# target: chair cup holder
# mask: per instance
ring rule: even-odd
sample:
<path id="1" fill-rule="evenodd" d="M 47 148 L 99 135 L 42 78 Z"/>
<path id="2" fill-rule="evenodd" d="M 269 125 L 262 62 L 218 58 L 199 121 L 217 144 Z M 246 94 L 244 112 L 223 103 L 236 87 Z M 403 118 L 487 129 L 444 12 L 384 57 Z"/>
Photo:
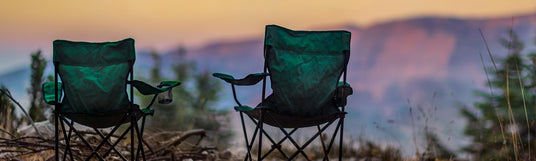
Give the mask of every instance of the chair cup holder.
<path id="1" fill-rule="evenodd" d="M 162 93 L 158 94 L 158 102 L 161 104 L 168 104 L 172 102 L 172 88 L 169 88 L 168 90 Z"/>

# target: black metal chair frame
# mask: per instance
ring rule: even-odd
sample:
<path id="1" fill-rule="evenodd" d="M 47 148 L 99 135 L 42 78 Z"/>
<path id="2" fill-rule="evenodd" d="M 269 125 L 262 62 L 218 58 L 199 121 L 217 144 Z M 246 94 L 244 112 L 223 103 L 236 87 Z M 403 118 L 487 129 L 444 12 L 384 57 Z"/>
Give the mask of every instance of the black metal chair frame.
<path id="1" fill-rule="evenodd" d="M 345 109 L 346 102 L 342 105 L 339 113 L 335 114 L 336 116 L 325 123 L 316 124 L 318 131 L 301 146 L 290 136 L 300 128 L 306 128 L 304 127 L 293 128 L 289 133 L 274 116 L 275 113 L 269 109 L 263 107 L 266 97 L 266 76 L 269 76 L 267 62 L 268 64 L 268 56 L 265 56 L 264 75 L 262 79 L 263 83 L 262 88 L 262 100 L 260 106 L 256 107 L 253 112 L 257 112 L 258 116 L 256 119 L 250 115 L 247 115 L 256 126 L 250 141 L 248 138 L 245 122 L 244 115 L 246 112 L 238 110 L 240 113 L 240 118 L 247 148 L 247 153 L 244 159 L 245 160 L 253 161 L 251 151 L 255 142 L 258 133 L 258 145 L 257 160 L 260 161 L 266 158 L 269 154 L 275 150 L 277 150 L 288 160 L 292 160 L 300 154 L 307 160 L 310 160 L 304 150 L 310 144 L 338 119 L 337 124 L 329 143 L 327 147 L 322 138 L 320 140 L 322 144 L 324 155 L 323 160 L 329 160 L 328 156 L 335 141 L 335 137 L 339 134 L 339 160 L 342 160 L 343 154 L 343 139 L 344 119 L 346 114 Z M 274 127 L 278 128 L 285 136 L 277 142 L 264 130 L 263 125 L 267 119 L 275 123 Z M 289 156 L 283 152 L 280 145 L 288 139 L 297 150 Z M 266 153 L 262 154 L 262 146 L 263 134 L 271 142 L 272 146 Z M 350 54 L 349 51 L 344 51 L 345 59 L 344 69 L 342 73 L 343 81 L 346 85 L 346 80 L 347 66 Z M 231 83 L 234 100 L 239 106 L 243 105 L 238 101 L 235 86 L 235 84 Z M 264 50 L 271 50 L 268 45 Z M 265 52 L 265 54 L 269 54 L 271 52 Z M 321 128 L 321 124 L 325 124 Z M 244 78 L 243 80 L 248 78 Z"/>
<path id="2" fill-rule="evenodd" d="M 89 156 L 84 160 L 89 160 L 95 156 L 100 160 L 104 160 L 113 150 L 123 161 L 128 159 L 124 156 L 115 148 L 118 143 L 125 138 L 126 134 L 130 132 L 130 146 L 131 160 L 138 160 L 141 152 L 141 159 L 145 160 L 145 154 L 143 148 L 143 133 L 146 116 L 154 114 L 153 112 L 150 108 L 157 96 L 157 94 L 154 95 L 150 103 L 146 108 L 150 110 L 152 111 L 148 114 L 135 111 L 139 110 L 137 105 L 134 105 L 133 101 L 134 97 L 133 92 L 134 86 L 130 83 L 133 79 L 133 67 L 134 61 L 129 61 L 129 77 L 126 84 L 130 84 L 130 109 L 124 113 L 121 119 L 106 136 L 96 128 L 92 128 L 100 137 L 102 140 L 100 144 L 96 147 L 91 146 L 91 145 L 74 126 L 74 121 L 67 119 L 64 113 L 54 110 L 55 134 L 55 160 L 59 160 L 60 153 L 59 138 L 59 126 L 61 126 L 62 131 L 65 141 L 65 145 L 62 160 L 66 160 L 68 154 L 71 160 L 76 160 L 73 156 L 70 143 L 70 139 L 73 137 L 72 133 L 74 132 L 85 145 L 92 151 L 90 156 Z M 121 134 L 113 144 L 109 140 L 119 128 L 120 126 L 124 124 L 127 119 L 130 119 L 129 123 L 130 123 L 129 127 Z M 55 101 L 59 100 L 58 87 L 58 69 L 59 63 L 55 62 L 54 64 L 55 68 Z M 99 152 L 105 144 L 111 147 L 102 156 Z M 141 128 L 137 125 L 138 118 L 142 118 Z M 137 149 L 135 149 L 135 137 L 137 141 Z M 67 133 L 65 123 L 69 128 Z M 142 116 L 137 117 L 137 114 Z"/>

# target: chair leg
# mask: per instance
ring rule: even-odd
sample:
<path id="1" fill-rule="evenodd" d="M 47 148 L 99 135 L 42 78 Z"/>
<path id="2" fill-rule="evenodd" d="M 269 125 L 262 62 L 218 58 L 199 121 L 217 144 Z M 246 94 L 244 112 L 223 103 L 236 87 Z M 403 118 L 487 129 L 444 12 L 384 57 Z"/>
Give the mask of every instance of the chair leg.
<path id="1" fill-rule="evenodd" d="M 131 125 L 116 142 L 112 145 L 108 140 L 119 127 L 120 126 L 116 126 L 107 136 L 105 136 L 97 130 L 99 129 L 94 129 L 104 140 L 95 148 L 92 147 L 74 127 L 73 122 L 67 124 L 69 127 L 69 134 L 64 130 L 66 129 L 63 123 L 68 121 L 58 114 L 55 114 L 55 152 L 56 154 L 55 159 L 60 161 L 59 152 L 59 132 L 60 124 L 63 129 L 64 138 L 66 141 L 65 151 L 63 155 L 63 160 L 66 160 L 66 155 L 69 154 L 72 161 L 74 159 L 72 155 L 72 151 L 70 149 L 70 139 L 73 131 L 92 152 L 86 160 L 90 160 L 93 155 L 97 156 L 99 160 L 104 160 L 104 156 L 105 157 L 113 150 L 120 155 L 123 160 L 127 160 L 114 148 L 125 135 L 130 131 L 133 136 L 134 129 L 132 129 L 132 123 Z M 105 143 L 112 147 L 107 151 L 105 155 L 101 156 L 98 151 Z M 135 150 L 132 147 L 135 143 L 132 141 L 133 137 L 132 137 L 131 141 L 131 151 Z M 135 160 L 134 155 L 131 156 L 132 160 Z M 127 118 L 127 116 L 125 116 L 120 122 Z"/>
<path id="2" fill-rule="evenodd" d="M 144 126 L 146 118 L 146 115 L 144 115 L 142 119 L 142 123 L 140 132 L 139 133 L 139 140 L 138 149 L 136 153 L 136 158 L 138 158 L 138 152 L 141 150 L 142 159 L 145 160 L 145 155 L 143 147 L 143 138 Z"/>
<path id="3" fill-rule="evenodd" d="M 243 124 L 244 130 L 243 130 L 246 135 L 245 134 L 246 138 L 246 143 L 247 143 L 246 145 L 248 152 L 245 158 L 244 157 L 244 161 L 247 161 L 249 157 L 249 160 L 252 161 L 252 156 L 251 151 L 253 147 L 253 145 L 255 141 L 257 134 L 259 130 L 259 127 L 257 126 L 255 126 L 255 129 L 251 138 L 251 141 L 249 142 L 248 143 L 249 139 L 247 137 L 247 132 L 246 134 L 247 130 L 245 128 L 244 121 L 242 122 Z M 251 118 L 250 115 L 249 117 Z"/>
<path id="4" fill-rule="evenodd" d="M 276 149 L 287 159 L 288 159 L 288 156 L 282 151 L 280 145 L 278 148 L 272 147 L 271 149 L 264 153 L 264 154 L 261 158 L 261 160 L 267 157 L 272 151 Z M 262 131 L 269 141 L 274 145 L 279 145 L 285 141 L 288 137 L 286 136 L 281 139 L 278 143 L 275 143 L 275 142 L 269 135 L 265 130 L 262 130 Z M 258 124 L 258 122 L 250 116 L 249 115 L 250 120 L 255 124 Z M 299 128 L 295 128 L 288 134 L 291 135 Z M 247 140 L 246 141 L 247 143 Z"/>
<path id="5" fill-rule="evenodd" d="M 69 153 L 71 160 L 74 160 L 73 154 L 71 153 L 73 153 L 71 149 L 70 150 L 70 145 L 69 147 Z M 73 133 L 72 129 L 69 129 L 68 137 L 69 139 L 73 136 L 72 132 Z"/>
<path id="6" fill-rule="evenodd" d="M 307 160 L 309 160 L 308 156 L 307 156 L 303 150 L 303 148 L 307 146 L 310 142 L 304 144 L 301 148 L 298 144 L 290 135 L 281 125 L 271 114 L 267 113 L 268 117 L 275 122 L 277 126 L 289 140 L 298 150 L 299 151 L 290 156 L 289 160 L 292 160 L 297 154 L 301 153 L 306 159 Z M 331 121 L 331 122 L 327 124 L 328 125 L 321 130 L 323 131 L 334 121 Z M 318 133 L 311 138 L 314 139 L 318 136 Z"/>
<path id="7" fill-rule="evenodd" d="M 264 110 L 262 109 L 260 110 L 259 111 L 259 120 L 258 125 L 260 129 L 261 132 L 259 134 L 258 156 L 258 161 L 261 161 L 262 151 L 262 139 L 263 123 L 263 112 Z"/>
<path id="8" fill-rule="evenodd" d="M 71 124 L 66 124 L 70 127 L 69 128 L 73 130 L 73 131 L 80 139 L 92 152 L 87 158 L 86 160 L 90 160 L 92 156 L 96 154 L 96 155 L 99 159 L 100 160 L 105 160 L 102 156 L 98 154 L 96 148 L 95 150 L 87 140 L 83 138 L 82 134 L 75 129 L 73 124 L 71 121 Z M 60 121 L 65 121 L 65 117 L 64 119 L 61 115 L 60 117 Z M 116 130 L 111 130 L 114 131 Z"/>
<path id="9" fill-rule="evenodd" d="M 343 134 L 344 124 L 344 120 L 345 116 L 343 115 L 340 119 L 341 123 L 340 132 L 340 136 L 339 151 L 339 161 L 341 161 L 343 157 Z"/>
<path id="10" fill-rule="evenodd" d="M 130 113 L 130 120 L 131 118 L 130 124 L 132 128 L 131 127 L 130 136 L 131 141 L 130 145 L 131 149 L 130 148 L 131 152 L 131 160 L 134 161 L 135 159 L 134 141 L 134 128 L 132 127 L 136 126 L 134 124 L 135 117 L 132 111 Z"/>
<path id="11" fill-rule="evenodd" d="M 119 129 L 120 125 L 116 125 L 109 133 L 104 140 L 106 140 L 106 141 L 102 141 L 96 148 L 93 148 L 84 138 L 83 140 L 83 136 L 81 134 L 80 135 L 76 129 L 74 129 L 73 125 L 69 125 L 73 130 L 87 146 L 93 151 L 87 159 L 88 160 L 94 155 L 98 155 L 96 156 L 100 158 L 98 159 L 104 160 L 104 157 L 99 154 L 98 151 L 106 142 L 115 132 Z M 128 115 L 126 115 L 118 122 L 122 122 L 125 121 L 126 118 L 128 118 Z"/>
<path id="12" fill-rule="evenodd" d="M 142 144 L 143 144 L 142 140 L 142 136 L 140 132 L 139 128 L 137 124 L 137 120 L 134 124 L 135 126 L 134 125 L 134 130 L 135 130 L 138 142 L 138 144 L 135 156 L 136 160 L 140 159 L 139 158 L 138 153 L 141 149 L 142 153 L 142 157 L 144 158 L 143 150 L 143 148 Z M 144 160 L 146 159 L 144 159 L 142 159 Z"/>
<path id="13" fill-rule="evenodd" d="M 328 156 L 331 151 L 331 149 L 333 146 L 333 145 L 335 142 L 336 137 L 338 134 L 341 123 L 340 120 L 339 120 L 337 124 L 330 140 L 327 149 L 326 147 L 327 152 L 326 150 L 324 157 L 324 160 L 329 160 Z"/>
<path id="14" fill-rule="evenodd" d="M 279 142 L 275 143 L 275 142 L 263 129 L 263 132 L 269 140 L 270 141 L 273 143 L 271 144 L 276 146 L 272 146 L 271 149 L 266 152 L 265 153 L 261 158 L 262 159 L 266 158 L 268 155 L 276 149 L 283 155 L 283 157 L 287 159 L 288 161 L 289 157 L 281 150 L 281 145 L 288 137 L 286 136 L 282 138 Z M 297 131 L 297 128 L 295 128 L 288 134 L 291 135 L 296 131 Z"/>
<path id="15" fill-rule="evenodd" d="M 243 130 L 246 144 L 247 150 L 246 158 L 243 160 L 247 160 L 248 156 L 249 158 L 249 160 L 252 161 L 251 150 L 250 146 L 249 145 L 248 136 L 247 138 L 247 133 L 244 120 L 243 113 L 244 112 L 240 112 L 240 116 Z"/>
<path id="16" fill-rule="evenodd" d="M 104 134 L 99 131 L 98 129 L 94 128 L 92 129 L 103 139 L 103 143 L 104 141 L 109 147 L 110 145 L 110 149 L 108 150 L 113 150 L 115 152 L 124 160 L 126 160 L 126 158 L 115 148 L 116 144 L 115 145 L 110 143 Z M 103 158 L 106 158 L 109 153 L 108 152 L 103 155 Z M 113 135 L 111 134 L 110 134 L 108 135 Z M 119 139 L 120 141 L 120 138 Z"/>
<path id="17" fill-rule="evenodd" d="M 319 137 L 323 150 L 324 156 L 324 160 L 329 160 L 328 157 L 329 153 L 327 149 L 326 150 L 326 146 L 324 140 L 325 139 L 322 134 L 321 132 Z M 321 128 L 320 130 L 320 125 L 317 125 L 317 129 L 320 133 Z"/>
<path id="18" fill-rule="evenodd" d="M 58 121 L 60 121 L 58 116 L 59 114 L 55 112 L 54 113 L 54 120 L 55 124 L 54 122 L 55 130 L 55 160 L 58 161 L 59 161 L 59 138 L 58 134 L 59 132 L 58 125 Z"/>
<path id="19" fill-rule="evenodd" d="M 298 150 L 289 157 L 286 156 L 287 160 L 293 160 L 296 156 L 300 154 L 304 156 L 306 160 L 310 160 L 303 150 L 318 137 L 320 136 L 320 139 L 322 139 L 321 135 L 329 126 L 335 122 L 335 119 L 327 123 L 321 128 L 318 125 L 317 127 L 319 131 L 311 138 L 304 144 L 300 146 L 290 135 L 297 131 L 297 128 L 294 128 L 290 133 L 283 129 L 279 123 L 269 112 L 264 111 L 259 113 L 258 122 L 250 116 L 250 118 L 254 124 L 258 125 L 257 126 L 251 139 L 251 143 L 247 137 L 247 131 L 245 128 L 245 122 L 243 118 L 243 114 L 241 112 L 241 119 L 248 152 L 243 160 L 251 160 L 251 149 L 256 139 L 257 132 L 260 130 L 259 135 L 259 143 L 258 156 L 257 160 L 262 160 L 267 157 L 269 153 L 276 149 L 281 150 L 276 147 L 272 147 L 269 151 L 262 155 L 262 136 L 263 134 L 267 135 L 268 139 L 275 145 L 279 145 L 287 139 L 295 146 Z M 276 144 L 274 140 L 269 137 L 269 136 L 263 128 L 263 120 L 266 114 L 278 125 L 277 127 L 286 135 Z M 322 141 L 325 155 L 323 160 L 330 160 L 327 156 L 335 140 L 338 131 L 342 123 L 340 119 L 335 130 L 327 149 L 326 150 L 326 145 Z M 284 153 L 281 154 L 285 155 Z"/>
<path id="20" fill-rule="evenodd" d="M 130 125 L 116 141 L 112 146 L 113 147 L 114 147 L 124 138 L 131 128 Z M 111 148 L 102 156 L 106 157 L 113 149 Z M 128 160 L 120 153 L 117 154 L 121 157 L 122 160 Z"/>
<path id="21" fill-rule="evenodd" d="M 256 127 L 252 136 L 251 141 L 247 147 L 248 149 L 252 150 L 254 142 L 255 142 L 257 135 L 258 132 L 260 128 L 257 126 Z M 250 161 L 252 161 L 252 157 L 254 156 L 251 155 L 251 151 L 250 154 Z M 244 159 L 247 160 L 247 159 L 248 158 Z"/>
<path id="22" fill-rule="evenodd" d="M 73 157 L 72 152 L 70 148 L 70 141 L 72 134 L 72 128 L 69 128 L 69 132 L 67 135 L 66 129 L 63 122 L 64 121 L 60 122 L 61 128 L 64 130 L 62 130 L 64 137 L 65 143 L 65 147 L 63 156 L 62 160 L 66 161 L 67 154 L 68 152 L 72 161 L 73 159 Z"/>

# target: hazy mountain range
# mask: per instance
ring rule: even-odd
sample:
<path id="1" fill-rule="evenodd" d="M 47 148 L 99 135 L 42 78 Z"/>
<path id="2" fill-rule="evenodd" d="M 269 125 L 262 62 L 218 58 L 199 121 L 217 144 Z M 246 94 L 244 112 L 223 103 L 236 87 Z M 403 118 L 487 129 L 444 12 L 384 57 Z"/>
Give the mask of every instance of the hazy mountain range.
<path id="1" fill-rule="evenodd" d="M 348 80 L 354 89 L 354 95 L 350 96 L 348 109 L 349 113 L 347 128 L 355 138 L 359 134 L 374 141 L 390 143 L 396 146 L 405 144 L 413 146 L 411 140 L 413 136 L 419 137 L 425 126 L 429 126 L 449 147 L 454 148 L 467 143 L 468 139 L 461 136 L 464 120 L 458 115 L 460 104 L 470 105 L 479 98 L 473 96 L 474 90 L 486 90 L 484 84 L 486 79 L 479 53 L 484 55 L 484 63 L 487 67 L 491 66 L 479 29 L 484 33 L 493 55 L 498 58 L 506 56 L 507 50 L 498 43 L 499 38 L 508 38 L 508 31 L 511 27 L 527 45 L 526 52 L 535 50 L 533 41 L 536 33 L 536 14 L 518 16 L 490 19 L 466 19 L 427 17 L 387 22 L 365 27 L 350 25 L 335 25 L 328 28 L 324 27 L 312 28 L 313 30 L 334 29 L 343 29 L 352 32 L 351 59 L 348 68 Z M 232 74 L 236 77 L 242 77 L 250 73 L 262 72 L 263 36 L 247 39 L 215 42 L 196 49 L 187 48 L 187 58 L 197 62 L 199 68 L 211 72 L 220 72 Z M 0 76 L 0 83 L 5 84 L 20 100 L 24 97 L 29 78 L 29 68 L 25 67 Z M 239 98 L 252 107 L 259 101 L 261 85 L 249 88 L 245 87 L 239 88 Z M 139 49 L 136 65 L 136 70 L 142 75 L 153 64 L 147 50 Z M 222 93 L 222 103 L 218 104 L 218 108 L 230 108 L 233 104 L 229 87 L 225 86 L 226 91 Z M 178 60 L 173 55 L 176 51 L 172 50 L 163 53 L 164 66 L 169 66 Z M 413 153 L 415 148 L 403 149 L 403 153 Z M 165 70 L 163 73 L 171 78 L 171 74 Z M 411 125 L 411 119 L 415 119 L 415 126 Z M 50 67 L 46 73 L 52 73 Z M 411 106 L 413 113 L 409 115 Z M 416 145 L 422 150 L 422 145 Z"/>

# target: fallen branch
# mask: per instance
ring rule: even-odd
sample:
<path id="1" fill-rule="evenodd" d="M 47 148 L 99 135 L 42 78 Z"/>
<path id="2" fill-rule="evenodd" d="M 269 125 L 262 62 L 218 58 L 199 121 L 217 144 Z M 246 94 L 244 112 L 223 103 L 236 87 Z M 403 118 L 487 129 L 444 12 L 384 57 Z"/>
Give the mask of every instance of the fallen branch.
<path id="1" fill-rule="evenodd" d="M 26 117 L 29 119 L 30 123 L 35 130 L 38 135 L 43 139 L 45 139 L 45 138 L 39 131 L 35 125 L 33 120 L 29 115 L 25 109 L 21 106 L 19 102 L 14 99 L 11 95 L 11 93 L 7 90 L 0 88 L 0 92 L 3 93 L 22 110 Z"/>
<path id="2" fill-rule="evenodd" d="M 203 138 L 205 133 L 203 130 L 191 130 L 193 131 L 181 132 L 164 132 L 147 135 L 145 142 L 146 146 L 144 146 L 145 156 L 147 160 L 180 160 L 189 158 L 195 160 L 205 160 L 208 158 L 213 158 L 217 155 L 215 147 L 205 147 L 195 144 L 200 142 L 195 138 L 190 138 L 192 136 Z M 29 156 L 37 156 L 41 158 L 54 158 L 54 138 L 43 138 L 35 136 L 25 136 L 27 137 L 11 138 L 0 138 L 0 160 L 20 160 L 19 157 L 23 160 Z M 69 158 L 73 157 L 74 160 L 83 160 L 92 154 L 92 153 L 77 136 L 73 136 L 69 143 L 70 151 L 65 150 L 66 146 L 64 141 L 60 141 L 58 146 L 61 157 L 65 156 Z M 94 132 L 86 131 L 81 134 L 84 138 L 93 137 L 92 139 L 97 139 L 98 141 L 89 143 L 92 147 L 96 147 L 102 139 L 98 137 L 98 133 Z M 117 151 L 127 158 L 129 158 L 131 154 L 129 152 L 130 146 L 123 144 L 118 144 L 116 147 Z M 113 152 L 107 156 L 107 160 L 116 160 L 120 156 Z M 109 146 L 100 148 L 99 153 L 109 150 Z M 188 138 L 196 140 L 195 142 L 187 143 Z M 41 156 L 44 154 L 48 154 L 50 156 Z M 41 153 L 48 150 L 48 153 Z M 190 147 L 185 149 L 183 146 Z"/>
<path id="3" fill-rule="evenodd" d="M 1 129 L 0 130 L 0 131 L 5 133 L 9 135 L 14 138 L 16 138 L 16 136 L 12 134 L 5 130 Z"/>

